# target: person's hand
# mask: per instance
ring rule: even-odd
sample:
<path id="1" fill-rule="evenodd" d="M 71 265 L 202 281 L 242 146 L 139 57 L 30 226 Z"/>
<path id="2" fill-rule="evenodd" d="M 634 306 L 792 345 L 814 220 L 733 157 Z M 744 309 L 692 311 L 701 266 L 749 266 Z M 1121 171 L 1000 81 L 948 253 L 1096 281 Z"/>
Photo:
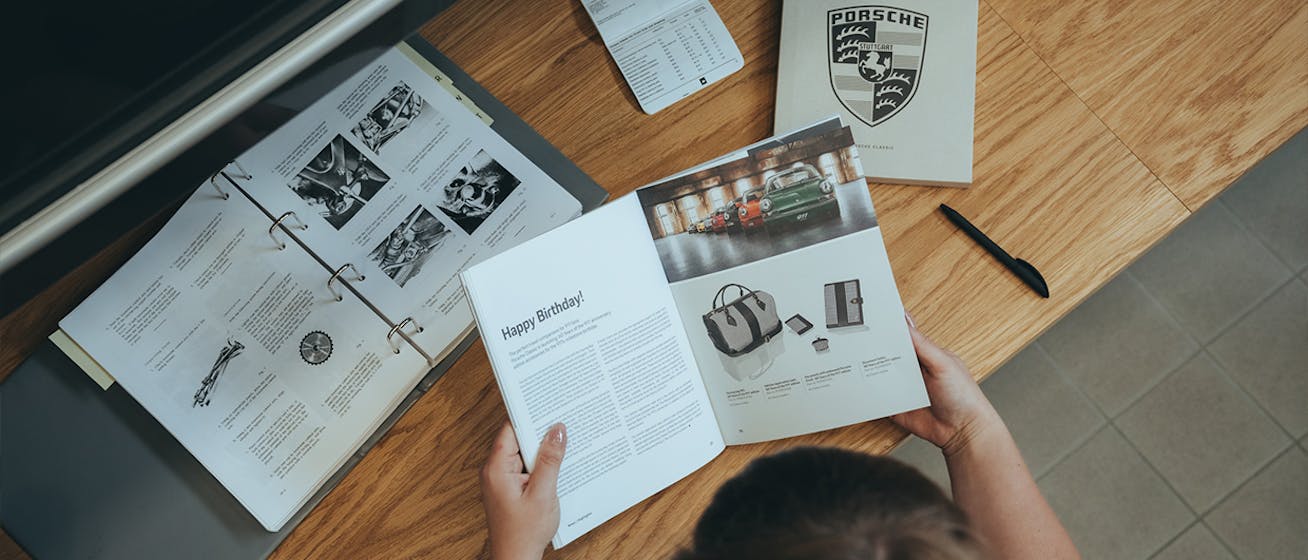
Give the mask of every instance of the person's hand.
<path id="1" fill-rule="evenodd" d="M 893 422 L 911 433 L 936 445 L 947 456 L 952 456 L 983 432 L 1002 423 L 993 408 L 980 389 L 966 366 L 958 356 L 938 346 L 919 331 L 913 322 L 906 316 L 911 337 L 922 372 L 926 389 L 931 403 L 929 407 L 906 412 L 890 417 Z"/>
<path id="2" fill-rule="evenodd" d="M 499 560 L 539 559 L 558 528 L 560 518 L 559 501 L 557 495 L 557 481 L 566 446 L 566 430 L 563 424 L 554 424 L 547 433 L 538 452 L 534 470 L 529 476 L 525 471 L 518 444 L 510 424 L 506 422 L 495 439 L 490 456 L 481 472 L 482 499 L 487 518 L 491 559 Z"/>

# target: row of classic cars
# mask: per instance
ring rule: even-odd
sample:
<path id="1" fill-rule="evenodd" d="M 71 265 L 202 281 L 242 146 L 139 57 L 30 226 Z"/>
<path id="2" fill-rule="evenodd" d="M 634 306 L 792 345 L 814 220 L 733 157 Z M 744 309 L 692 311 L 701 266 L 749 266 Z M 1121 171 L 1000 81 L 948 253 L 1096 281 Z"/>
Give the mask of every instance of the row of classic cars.
<path id="1" fill-rule="evenodd" d="M 829 219 L 839 215 L 839 204 L 836 198 L 832 181 L 821 175 L 813 166 L 805 164 L 781 172 L 769 178 L 762 188 L 749 191 L 740 197 L 730 201 L 723 207 L 717 209 L 706 218 L 693 223 L 686 229 L 687 233 L 727 233 L 737 230 L 742 230 L 747 233 L 818 219 Z"/>

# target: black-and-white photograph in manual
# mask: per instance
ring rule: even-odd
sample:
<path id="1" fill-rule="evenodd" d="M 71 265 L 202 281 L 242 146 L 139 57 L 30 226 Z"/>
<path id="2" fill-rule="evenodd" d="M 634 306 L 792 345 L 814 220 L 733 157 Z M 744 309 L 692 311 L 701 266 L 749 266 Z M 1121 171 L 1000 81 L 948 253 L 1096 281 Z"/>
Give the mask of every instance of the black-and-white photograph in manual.
<path id="1" fill-rule="evenodd" d="M 340 230 L 389 180 L 389 176 L 352 144 L 340 135 L 335 135 L 329 143 L 321 149 L 289 183 L 289 187 L 304 200 L 317 210 L 319 214 L 335 228 Z"/>
<path id="2" fill-rule="evenodd" d="M 444 188 L 441 197 L 437 202 L 437 206 L 466 232 L 471 235 L 504 201 L 522 182 L 510 173 L 484 150 L 479 150 L 469 163 L 460 169 L 458 173 Z"/>
<path id="3" fill-rule="evenodd" d="M 218 355 L 208 374 L 201 380 L 200 385 L 193 397 L 192 407 L 208 407 L 212 401 L 212 394 L 220 378 L 226 371 L 232 359 L 240 355 L 245 347 L 241 342 L 229 339 L 224 347 L 219 350 Z"/>
<path id="4" fill-rule="evenodd" d="M 402 288 L 412 278 L 419 274 L 422 267 L 445 241 L 452 232 L 430 212 L 421 206 L 417 206 L 369 255 L 370 259 Z"/>
<path id="5" fill-rule="evenodd" d="M 419 120 L 434 118 L 434 109 L 407 84 L 400 82 L 389 91 L 356 125 L 350 132 L 365 146 L 376 153 L 382 153 L 383 148 L 387 143 Z"/>
<path id="6" fill-rule="evenodd" d="M 636 191 L 669 281 L 676 282 L 740 266 L 874 227 L 878 225 L 859 158 L 849 128 L 836 128 L 825 131 L 807 129 L 751 148 L 737 158 Z"/>

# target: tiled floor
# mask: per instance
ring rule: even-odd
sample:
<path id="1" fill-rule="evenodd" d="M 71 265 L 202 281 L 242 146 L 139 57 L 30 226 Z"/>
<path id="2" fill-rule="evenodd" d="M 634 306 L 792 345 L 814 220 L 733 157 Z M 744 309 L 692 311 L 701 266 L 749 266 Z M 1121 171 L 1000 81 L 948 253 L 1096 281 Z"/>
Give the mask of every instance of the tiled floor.
<path id="1" fill-rule="evenodd" d="M 982 384 L 1012 431 L 1041 488 L 1086 558 L 1196 559 L 1207 558 L 1272 559 L 1308 558 L 1308 129 L 1292 139 Z M 949 488 L 942 458 L 932 445 L 913 439 L 894 452 Z"/>

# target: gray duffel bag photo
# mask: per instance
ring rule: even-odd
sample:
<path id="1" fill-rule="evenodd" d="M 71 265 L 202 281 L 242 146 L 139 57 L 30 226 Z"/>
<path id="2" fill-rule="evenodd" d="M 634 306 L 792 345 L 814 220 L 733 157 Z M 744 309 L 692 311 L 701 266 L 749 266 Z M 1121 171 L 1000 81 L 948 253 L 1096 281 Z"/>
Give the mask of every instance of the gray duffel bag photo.
<path id="1" fill-rule="evenodd" d="M 731 357 L 743 355 L 763 345 L 782 330 L 782 326 L 773 296 L 763 291 L 752 290 L 740 284 L 731 283 L 720 288 L 714 298 L 711 310 L 702 316 L 709 337 L 718 350 Z M 725 301 L 730 288 L 738 289 L 739 297 L 729 302 Z"/>

